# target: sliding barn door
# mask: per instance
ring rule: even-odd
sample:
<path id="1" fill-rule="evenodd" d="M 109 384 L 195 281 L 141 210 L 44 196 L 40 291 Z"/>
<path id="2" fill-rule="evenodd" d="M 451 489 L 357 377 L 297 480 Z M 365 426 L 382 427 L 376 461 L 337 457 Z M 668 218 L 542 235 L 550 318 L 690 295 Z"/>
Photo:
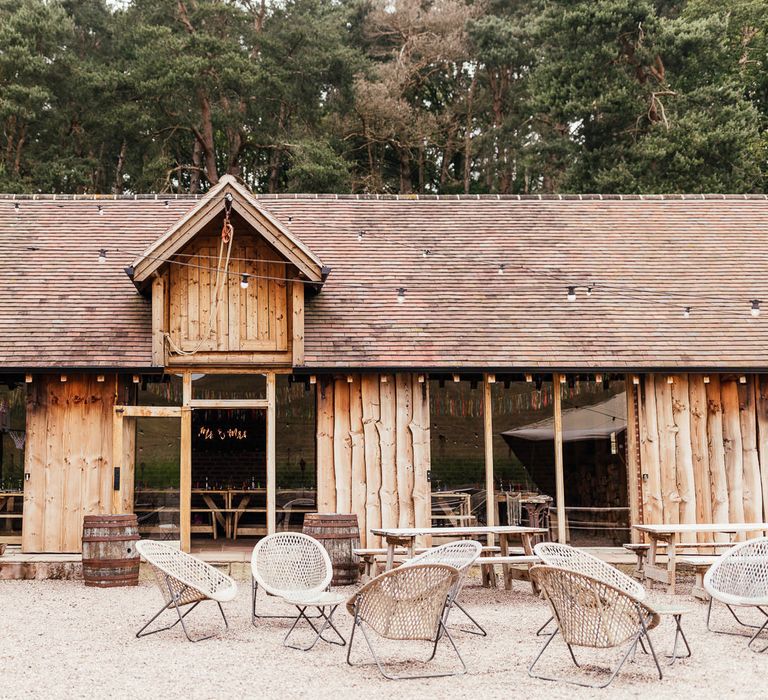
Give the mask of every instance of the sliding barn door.
<path id="1" fill-rule="evenodd" d="M 68 376 L 64 383 L 60 377 L 38 377 L 28 388 L 27 419 L 27 441 L 25 457 L 24 510 L 22 538 L 22 552 L 80 552 L 83 516 L 92 514 L 109 513 L 112 508 L 112 418 L 114 398 L 114 379 L 98 382 L 96 376 Z"/>

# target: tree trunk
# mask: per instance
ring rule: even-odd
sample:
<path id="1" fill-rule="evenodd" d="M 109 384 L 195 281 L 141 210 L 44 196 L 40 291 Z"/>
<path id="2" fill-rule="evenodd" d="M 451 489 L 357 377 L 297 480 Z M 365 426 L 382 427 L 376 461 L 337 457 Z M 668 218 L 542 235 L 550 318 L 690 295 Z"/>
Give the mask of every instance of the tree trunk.
<path id="1" fill-rule="evenodd" d="M 123 190 L 123 171 L 127 147 L 125 139 L 123 139 L 117 161 L 115 174 L 115 178 L 113 190 L 114 194 L 121 194 Z"/>
<path id="2" fill-rule="evenodd" d="M 196 134 L 202 148 L 204 159 L 206 176 L 211 184 L 214 185 L 218 183 L 219 179 L 216 162 L 214 134 L 212 119 L 212 112 L 210 102 L 207 96 L 200 91 L 198 94 L 200 102 L 202 125 L 201 131 L 197 132 Z"/>
<path id="3" fill-rule="evenodd" d="M 411 158 L 409 149 L 402 147 L 398 148 L 399 154 L 399 165 L 400 183 L 399 192 L 402 194 L 412 194 L 411 167 Z"/>
<path id="4" fill-rule="evenodd" d="M 200 192 L 200 188 L 202 161 L 202 147 L 199 141 L 195 137 L 193 145 L 192 160 L 193 168 L 191 172 L 190 183 L 190 194 L 197 194 Z"/>
<path id="5" fill-rule="evenodd" d="M 476 76 L 474 76 L 470 85 L 467 101 L 467 109 L 464 144 L 464 164 L 463 175 L 464 193 L 468 194 L 470 190 L 471 166 L 471 143 L 472 121 L 472 109 L 474 96 L 477 80 Z"/>

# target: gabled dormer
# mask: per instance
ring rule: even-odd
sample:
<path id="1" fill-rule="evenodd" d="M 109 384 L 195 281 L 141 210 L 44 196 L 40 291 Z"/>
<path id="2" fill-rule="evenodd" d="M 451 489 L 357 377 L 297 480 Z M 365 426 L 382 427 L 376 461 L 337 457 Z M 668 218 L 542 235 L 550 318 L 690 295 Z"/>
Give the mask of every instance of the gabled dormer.
<path id="1" fill-rule="evenodd" d="M 298 366 L 303 364 L 304 292 L 307 285 L 321 285 L 325 276 L 321 261 L 279 221 L 257 203 L 250 193 L 231 176 L 225 176 L 192 210 L 133 262 L 133 280 L 140 290 L 151 290 L 152 312 L 153 364 L 160 366 L 220 365 L 225 366 L 252 365 Z"/>

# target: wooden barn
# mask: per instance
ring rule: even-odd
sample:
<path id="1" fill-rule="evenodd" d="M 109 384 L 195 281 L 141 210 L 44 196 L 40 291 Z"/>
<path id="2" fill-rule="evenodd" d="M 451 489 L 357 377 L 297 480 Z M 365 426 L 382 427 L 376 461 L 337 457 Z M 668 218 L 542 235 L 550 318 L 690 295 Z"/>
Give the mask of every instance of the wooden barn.
<path id="1" fill-rule="evenodd" d="M 204 196 L 3 196 L 0 211 L 0 542 L 20 544 L 23 552 L 78 552 L 85 514 L 137 513 L 142 534 L 179 541 L 184 549 L 257 537 L 276 530 L 300 528 L 307 511 L 356 513 L 365 544 L 375 545 L 370 529 L 377 526 L 548 521 L 554 538 L 595 545 L 629 542 L 633 523 L 755 522 L 768 519 L 768 338 L 760 300 L 768 304 L 768 202 L 764 196 L 255 196 L 229 175 Z"/>

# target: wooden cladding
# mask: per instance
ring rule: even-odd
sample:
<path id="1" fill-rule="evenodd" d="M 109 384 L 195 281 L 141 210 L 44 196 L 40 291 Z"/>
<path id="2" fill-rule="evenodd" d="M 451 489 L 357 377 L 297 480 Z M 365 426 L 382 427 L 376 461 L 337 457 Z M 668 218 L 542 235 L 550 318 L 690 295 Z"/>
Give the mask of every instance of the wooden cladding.
<path id="1" fill-rule="evenodd" d="M 170 265 L 170 333 L 174 343 L 184 351 L 199 350 L 204 352 L 283 351 L 288 350 L 288 299 L 286 278 L 286 265 L 266 242 L 255 237 L 236 238 L 233 243 L 229 265 L 230 275 L 217 271 L 220 248 L 220 237 L 206 236 L 195 240 L 185 251 L 183 259 L 189 265 Z M 241 288 L 242 274 L 250 275 L 247 288 Z"/>
<path id="2" fill-rule="evenodd" d="M 208 224 L 152 281 L 153 363 L 158 366 L 192 364 L 298 366 L 304 364 L 304 285 L 298 278 L 298 270 L 240 217 L 234 217 L 235 232 L 228 264 L 219 258 L 221 252 L 220 217 Z"/>
<path id="3" fill-rule="evenodd" d="M 83 516 L 111 513 L 113 496 L 112 447 L 112 420 L 115 386 L 114 377 L 100 383 L 95 375 L 68 376 L 68 381 L 62 383 L 58 376 L 37 378 L 28 387 L 25 470 L 29 477 L 24 484 L 24 510 L 22 548 L 24 552 L 80 552 Z"/>
<path id="4" fill-rule="evenodd" d="M 649 523 L 762 522 L 768 515 L 768 377 L 757 376 L 713 375 L 680 374 L 676 375 L 647 375 L 641 379 L 639 413 L 643 521 Z"/>
<path id="5" fill-rule="evenodd" d="M 427 527 L 430 522 L 430 489 L 428 478 L 430 458 L 429 407 L 428 383 L 418 381 L 418 374 L 403 373 L 395 375 L 366 374 L 317 379 L 317 411 L 318 511 L 358 514 L 362 546 L 379 546 L 379 542 L 370 536 L 370 529 L 378 527 Z"/>

